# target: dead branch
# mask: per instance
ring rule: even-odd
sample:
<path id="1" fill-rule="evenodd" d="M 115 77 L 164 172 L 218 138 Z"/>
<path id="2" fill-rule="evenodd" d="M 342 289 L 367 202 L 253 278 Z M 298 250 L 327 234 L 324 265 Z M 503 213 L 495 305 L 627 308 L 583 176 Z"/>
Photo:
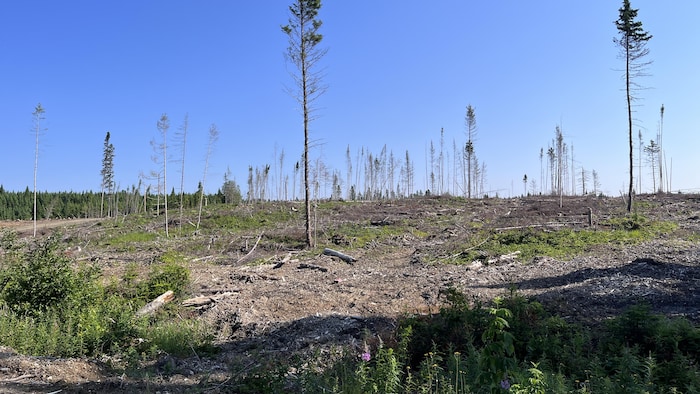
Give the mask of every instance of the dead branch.
<path id="1" fill-rule="evenodd" d="M 492 259 L 488 259 L 487 262 L 489 264 L 499 263 L 516 259 L 521 253 L 521 251 L 516 251 L 503 255 L 502 255 Z"/>
<path id="2" fill-rule="evenodd" d="M 318 270 L 322 272 L 327 272 L 328 270 L 327 268 L 315 265 L 305 263 L 301 263 L 298 267 L 298 269 L 313 269 Z"/>
<path id="3" fill-rule="evenodd" d="M 254 245 L 250 251 L 245 255 L 239 259 L 238 260 L 236 263 L 237 264 L 244 260 L 245 259 L 255 250 L 258 245 L 260 241 L 262 236 L 263 236 L 264 232 L 261 232 L 261 233 L 258 237 Z"/>
<path id="4" fill-rule="evenodd" d="M 25 374 L 12 378 L 10 378 L 2 380 L 2 382 L 16 382 L 21 380 L 35 377 L 35 375 L 29 374 Z"/>
<path id="5" fill-rule="evenodd" d="M 211 255 L 206 255 L 208 256 L 205 256 L 197 258 L 191 260 L 191 262 L 196 262 L 213 258 L 215 256 Z"/>
<path id="6" fill-rule="evenodd" d="M 135 315 L 138 316 L 149 315 L 153 313 L 161 307 L 174 299 L 174 295 L 173 291 L 169 290 L 164 293 L 138 310 Z"/>
<path id="7" fill-rule="evenodd" d="M 199 291 L 202 293 L 217 294 L 230 293 L 234 293 L 239 292 L 242 290 L 235 288 L 232 288 L 228 289 L 203 289 Z"/>
<path id="8" fill-rule="evenodd" d="M 452 259 L 456 258 L 466 252 L 477 248 L 489 241 L 489 238 L 486 238 L 486 239 L 478 244 L 471 247 L 465 249 L 449 257 Z"/>
<path id="9" fill-rule="evenodd" d="M 226 292 L 224 293 L 218 294 L 210 296 L 200 296 L 188 299 L 183 301 L 181 305 L 188 307 L 199 307 L 214 303 L 219 301 L 220 299 L 228 297 L 234 294 L 233 292 Z"/>
<path id="10" fill-rule="evenodd" d="M 521 229 L 529 228 L 548 227 L 564 227 L 577 224 L 583 224 L 583 222 L 571 222 L 567 223 L 553 222 L 549 222 L 551 223 L 539 224 L 526 225 L 520 226 L 516 226 L 497 228 L 492 229 L 495 231 L 503 231 Z"/>
<path id="11" fill-rule="evenodd" d="M 339 258 L 347 263 L 352 263 L 358 261 L 354 257 L 347 255 L 329 248 L 325 248 L 323 252 L 324 255 L 334 256 Z"/>

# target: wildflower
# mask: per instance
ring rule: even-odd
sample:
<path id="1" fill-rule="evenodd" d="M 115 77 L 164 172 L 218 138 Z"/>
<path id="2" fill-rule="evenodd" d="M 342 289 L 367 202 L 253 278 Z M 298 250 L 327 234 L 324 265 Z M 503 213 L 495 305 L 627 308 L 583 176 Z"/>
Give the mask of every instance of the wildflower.
<path id="1" fill-rule="evenodd" d="M 368 352 L 364 352 L 363 354 L 362 352 L 361 359 L 366 362 L 371 360 L 371 354 Z"/>
<path id="2" fill-rule="evenodd" d="M 506 378 L 500 382 L 501 388 L 505 390 L 509 390 L 511 386 L 509 379 Z"/>

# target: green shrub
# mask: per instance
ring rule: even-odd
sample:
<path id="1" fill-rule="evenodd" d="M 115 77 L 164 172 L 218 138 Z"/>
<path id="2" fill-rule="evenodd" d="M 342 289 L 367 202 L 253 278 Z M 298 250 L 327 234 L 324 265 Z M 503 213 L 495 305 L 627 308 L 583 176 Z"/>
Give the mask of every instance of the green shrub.
<path id="1" fill-rule="evenodd" d="M 185 267 L 173 261 L 169 261 L 161 264 L 154 265 L 149 273 L 148 278 L 145 282 L 141 283 L 139 295 L 142 299 L 149 301 L 159 296 L 169 290 L 173 291 L 177 297 L 185 294 L 189 283 L 189 270 Z"/>
<path id="2" fill-rule="evenodd" d="M 82 305 L 92 302 L 95 296 L 95 287 L 93 283 L 99 272 L 96 267 L 81 266 L 74 270 L 71 260 L 58 251 L 59 245 L 56 237 L 51 237 L 38 244 L 27 255 L 23 255 L 9 262 L 2 275 L 0 298 L 14 313 L 36 315 L 68 302 L 77 303 Z"/>
<path id="3" fill-rule="evenodd" d="M 135 317 L 134 311 L 145 302 L 137 297 L 142 289 L 141 297 L 154 298 L 167 289 L 182 294 L 189 283 L 189 271 L 174 261 L 183 259 L 173 255 L 165 255 L 166 262 L 153 267 L 146 281 L 136 283 L 136 267 L 128 268 L 120 285 L 107 287 L 100 283 L 99 271 L 94 267 L 76 265 L 62 252 L 56 236 L 27 246 L 27 250 L 18 247 L 12 255 L 4 255 L 4 270 L 1 277 L 0 297 L 3 304 L 0 308 L 0 344 L 11 347 L 20 353 L 41 356 L 72 356 L 95 355 L 105 353 L 127 355 L 133 354 L 154 355 L 159 351 L 180 355 L 190 354 L 194 351 L 211 351 L 211 335 L 201 324 L 193 322 L 181 324 Z M 135 338 L 148 338 L 145 342 Z"/>

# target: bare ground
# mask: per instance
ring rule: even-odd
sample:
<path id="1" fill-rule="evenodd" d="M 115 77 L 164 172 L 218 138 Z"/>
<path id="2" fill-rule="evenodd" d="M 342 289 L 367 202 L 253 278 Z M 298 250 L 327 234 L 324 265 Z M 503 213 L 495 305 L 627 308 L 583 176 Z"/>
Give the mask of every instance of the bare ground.
<path id="1" fill-rule="evenodd" d="M 682 316 L 700 322 L 700 241 L 700 198 L 696 196 L 643 196 L 646 216 L 679 224 L 673 236 L 665 236 L 632 246 L 612 244 L 595 247 L 574 257 L 560 260 L 541 256 L 526 262 L 516 259 L 498 259 L 490 264 L 446 264 L 458 244 L 474 244 L 469 228 L 476 223 L 498 228 L 537 226 L 550 228 L 587 226 L 588 207 L 594 214 L 594 226 L 623 211 L 622 199 L 575 198 L 565 200 L 561 209 L 555 199 L 479 200 L 467 203 L 439 198 L 382 203 L 346 204 L 326 213 L 325 221 L 319 227 L 328 229 L 340 222 L 361 222 L 375 227 L 404 221 L 412 230 L 360 248 L 351 240 L 320 234 L 336 243 L 327 245 L 358 259 L 352 264 L 324 255 L 296 254 L 265 237 L 255 246 L 259 234 L 251 233 L 248 238 L 228 237 L 225 232 L 211 237 L 209 247 L 192 254 L 193 294 L 219 298 L 201 309 L 191 309 L 192 314 L 215 326 L 221 353 L 205 357 L 194 354 L 187 359 L 162 358 L 139 377 L 116 374 L 105 365 L 116 360 L 62 359 L 28 357 L 15 354 L 11 349 L 0 349 L 0 391 L 5 393 L 62 392 L 217 392 L 230 390 L 230 382 L 265 362 L 314 354 L 327 361 L 338 355 L 340 346 L 360 346 L 367 336 L 389 340 L 397 317 L 406 314 L 436 313 L 441 305 L 440 290 L 452 285 L 468 295 L 487 300 L 515 288 L 524 295 L 535 297 L 551 310 L 572 321 L 593 325 L 620 313 L 629 306 L 645 300 L 656 311 L 671 316 Z M 117 274 L 127 261 L 147 261 L 156 251 L 121 252 L 100 250 L 99 257 L 105 271 Z M 94 222 L 74 223 L 67 230 L 85 237 L 95 229 Z M 82 250 L 74 251 L 76 258 L 96 258 L 88 243 Z M 285 231 L 299 235 L 300 228 L 276 229 L 275 237 Z M 290 380 L 296 371 L 289 371 Z"/>

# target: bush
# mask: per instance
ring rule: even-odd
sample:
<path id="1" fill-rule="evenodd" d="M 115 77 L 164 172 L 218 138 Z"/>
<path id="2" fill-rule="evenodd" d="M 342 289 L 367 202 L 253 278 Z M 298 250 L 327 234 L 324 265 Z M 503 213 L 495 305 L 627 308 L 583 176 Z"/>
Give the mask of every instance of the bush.
<path id="1" fill-rule="evenodd" d="M 100 283 L 100 272 L 96 267 L 76 266 L 70 258 L 61 252 L 60 237 L 52 237 L 21 248 L 9 237 L 2 236 L 2 248 L 5 253 L 0 255 L 4 269 L 0 277 L 0 344 L 11 347 L 20 353 L 41 356 L 78 356 L 104 354 L 139 354 L 154 355 L 161 350 L 176 355 L 188 355 L 195 351 L 211 351 L 212 334 L 196 322 L 175 323 L 134 317 L 135 308 L 144 303 L 141 298 L 154 298 L 169 289 L 181 295 L 189 285 L 189 271 L 176 262 L 176 256 L 165 256 L 166 262 L 153 267 L 146 281 L 136 282 L 135 267 L 128 268 L 119 286 L 106 287 Z M 136 338 L 146 338 L 142 342 Z"/>
<path id="2" fill-rule="evenodd" d="M 147 280 L 141 283 L 139 294 L 144 301 L 149 301 L 159 296 L 169 290 L 173 291 L 176 296 L 182 296 L 186 291 L 189 284 L 189 270 L 185 267 L 174 261 L 168 261 L 152 267 Z"/>
<path id="3" fill-rule="evenodd" d="M 50 309 L 66 303 L 90 303 L 95 297 L 94 279 L 99 275 L 99 270 L 94 267 L 82 266 L 74 270 L 70 259 L 58 252 L 59 243 L 55 237 L 51 237 L 39 244 L 25 256 L 21 255 L 10 261 L 3 272 L 0 296 L 9 309 L 19 314 L 37 315 L 46 312 Z"/>

